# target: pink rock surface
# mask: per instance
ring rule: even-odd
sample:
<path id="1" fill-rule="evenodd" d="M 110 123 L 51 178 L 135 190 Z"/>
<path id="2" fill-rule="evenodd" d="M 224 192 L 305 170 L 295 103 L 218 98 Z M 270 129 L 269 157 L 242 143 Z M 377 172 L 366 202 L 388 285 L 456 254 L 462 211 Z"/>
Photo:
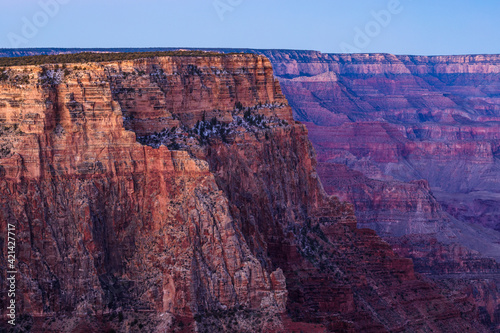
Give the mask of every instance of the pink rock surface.
<path id="1" fill-rule="evenodd" d="M 500 138 L 499 76 L 500 55 L 423 57 L 419 56 L 398 56 L 387 54 L 326 54 L 310 51 L 260 51 L 269 57 L 297 119 L 306 122 L 310 137 L 318 156 L 318 172 L 326 191 L 354 204 L 359 225 L 373 229 L 396 247 L 396 252 L 415 261 L 417 270 L 443 283 L 450 290 L 474 299 L 485 315 L 483 319 L 494 327 L 498 327 L 499 300 L 497 294 L 497 265 L 487 257 L 500 258 L 499 238 L 500 176 L 499 144 Z M 421 257 L 417 249 L 422 248 L 420 236 L 436 242 L 426 241 L 426 255 Z M 486 272 L 476 262 L 486 261 Z M 465 249 L 444 254 L 450 246 L 454 249 Z M 402 243 L 407 250 L 399 251 Z M 454 271 L 445 274 L 441 269 Z"/>

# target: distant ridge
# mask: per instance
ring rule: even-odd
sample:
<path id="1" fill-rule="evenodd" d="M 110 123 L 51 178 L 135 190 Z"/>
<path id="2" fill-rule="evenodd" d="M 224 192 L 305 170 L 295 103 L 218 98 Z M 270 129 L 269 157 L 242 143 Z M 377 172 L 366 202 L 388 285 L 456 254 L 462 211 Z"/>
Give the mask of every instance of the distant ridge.
<path id="1" fill-rule="evenodd" d="M 203 51 L 212 52 L 235 53 L 253 53 L 264 54 L 267 52 L 292 52 L 296 54 L 309 54 L 314 53 L 323 55 L 338 54 L 346 54 L 344 53 L 325 53 L 315 50 L 272 49 L 242 48 L 207 48 L 185 47 L 161 47 L 139 48 L 59 48 L 0 48 L 0 58 L 5 57 L 19 57 L 41 55 L 71 54 L 84 52 L 101 53 L 109 52 L 122 53 L 153 52 L 166 52 L 186 50 L 187 51 Z M 399 56 L 424 57 L 434 58 L 439 57 L 474 56 L 482 56 L 486 57 L 497 56 L 497 54 L 461 54 L 459 55 L 396 55 Z M 385 54 L 390 54 L 388 53 L 361 53 L 366 55 Z"/>

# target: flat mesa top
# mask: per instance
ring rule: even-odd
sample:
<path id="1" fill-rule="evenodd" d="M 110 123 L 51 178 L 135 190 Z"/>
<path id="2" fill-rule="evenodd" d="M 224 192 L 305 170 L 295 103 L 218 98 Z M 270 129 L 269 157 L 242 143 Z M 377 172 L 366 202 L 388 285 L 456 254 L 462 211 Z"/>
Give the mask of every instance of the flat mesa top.
<path id="1" fill-rule="evenodd" d="M 199 51 L 180 51 L 164 51 L 142 52 L 107 52 L 103 53 L 95 52 L 87 52 L 67 54 L 47 55 L 41 55 L 17 57 L 0 57 L 0 67 L 23 66 L 35 65 L 54 64 L 80 63 L 97 62 L 106 62 L 141 59 L 159 57 L 224 57 L 232 55 L 242 55 L 246 53 L 226 53 Z"/>

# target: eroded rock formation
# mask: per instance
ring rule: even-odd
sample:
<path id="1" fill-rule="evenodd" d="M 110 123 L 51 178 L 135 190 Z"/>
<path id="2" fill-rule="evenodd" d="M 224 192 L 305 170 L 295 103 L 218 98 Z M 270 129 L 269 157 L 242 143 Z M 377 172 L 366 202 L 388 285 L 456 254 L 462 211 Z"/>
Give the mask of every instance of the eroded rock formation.
<path id="1" fill-rule="evenodd" d="M 255 54 L 199 57 L 170 57 L 101 63 L 13 67 L 6 69 L 7 77 L 0 85 L 1 148 L 0 209 L 2 245 L 7 222 L 16 224 L 18 268 L 18 329 L 35 332 L 124 331 L 128 329 L 154 332 L 283 331 L 298 329 L 341 332 L 370 331 L 376 332 L 430 330 L 448 332 L 485 330 L 478 322 L 479 312 L 466 300 L 457 301 L 442 294 L 440 289 L 414 272 L 411 260 L 400 258 L 370 229 L 357 229 L 353 206 L 325 194 L 317 175 L 315 157 L 305 126 L 295 122 L 268 60 Z M 0 307 L 5 310 L 7 298 L 2 294 Z M 6 268 L 6 257 L 2 253 L 1 266 Z"/>
<path id="2" fill-rule="evenodd" d="M 391 243 L 398 254 L 413 258 L 417 270 L 450 287 L 452 291 L 474 298 L 484 314 L 485 322 L 498 328 L 499 300 L 497 296 L 498 264 L 487 257 L 500 258 L 498 226 L 500 163 L 498 152 L 500 111 L 498 104 L 500 57 L 495 55 L 427 57 L 380 54 L 338 55 L 307 51 L 257 51 L 269 57 L 297 119 L 306 122 L 311 140 L 318 154 L 318 172 L 327 192 L 354 204 L 359 225 L 373 229 Z"/>

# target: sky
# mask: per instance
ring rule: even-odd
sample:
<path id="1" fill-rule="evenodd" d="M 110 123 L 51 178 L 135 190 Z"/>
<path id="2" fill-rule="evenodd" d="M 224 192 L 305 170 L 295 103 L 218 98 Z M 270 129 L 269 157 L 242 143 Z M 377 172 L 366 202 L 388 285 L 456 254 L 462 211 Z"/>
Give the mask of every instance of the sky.
<path id="1" fill-rule="evenodd" d="M 292 49 L 314 50 L 331 53 L 380 53 L 434 55 L 500 53 L 500 0 L 151 0 L 0 0 L 0 48 L 69 47 L 170 47 Z"/>

